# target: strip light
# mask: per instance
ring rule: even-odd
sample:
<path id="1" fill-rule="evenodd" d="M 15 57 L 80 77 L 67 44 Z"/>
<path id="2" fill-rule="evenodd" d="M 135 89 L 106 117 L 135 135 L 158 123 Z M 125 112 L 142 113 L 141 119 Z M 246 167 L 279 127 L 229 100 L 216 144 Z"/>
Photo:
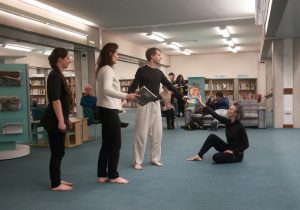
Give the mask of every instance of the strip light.
<path id="1" fill-rule="evenodd" d="M 21 0 L 24 2 L 31 5 L 50 12 L 61 16 L 75 21 L 80 23 L 94 27 L 96 27 L 98 26 L 94 23 L 78 17 L 57 9 L 48 5 L 35 0 Z"/>
<path id="2" fill-rule="evenodd" d="M 40 24 L 45 25 L 51 29 L 56 30 L 62 31 L 62 32 L 71 34 L 79 37 L 84 38 L 88 37 L 88 35 L 80 32 L 69 29 L 52 24 L 49 23 L 41 20 L 30 17 L 17 13 L 0 8 L 0 11 L 4 12 L 6 15 L 10 15 L 12 19 L 13 18 L 17 18 L 28 21 L 31 21 L 37 24 L 37 23 Z"/>
<path id="3" fill-rule="evenodd" d="M 228 47 L 229 50 L 233 53 L 237 53 L 238 51 L 237 47 Z"/>
<path id="4" fill-rule="evenodd" d="M 149 36 L 149 38 L 162 42 L 165 41 L 163 38 L 156 34 L 152 33 L 148 33 L 145 35 Z"/>
<path id="5" fill-rule="evenodd" d="M 191 55 L 191 51 L 187 49 L 183 49 L 185 50 L 176 50 L 179 52 L 186 55 Z"/>
<path id="6" fill-rule="evenodd" d="M 6 44 L 5 43 L 4 48 L 15 50 L 29 52 L 31 52 L 33 48 L 32 48 L 25 46 L 18 45 L 12 44 Z"/>
<path id="7" fill-rule="evenodd" d="M 221 34 L 224 38 L 226 38 L 230 36 L 230 34 L 227 29 L 226 27 L 217 27 L 216 29 L 220 35 Z"/>
<path id="8" fill-rule="evenodd" d="M 225 39 L 226 44 L 231 47 L 234 47 L 235 45 L 235 44 L 231 38 L 226 38 L 228 39 Z"/>
<path id="9" fill-rule="evenodd" d="M 176 50 L 179 50 L 180 48 L 178 45 L 173 42 L 169 43 L 165 43 L 168 44 L 166 45 Z"/>

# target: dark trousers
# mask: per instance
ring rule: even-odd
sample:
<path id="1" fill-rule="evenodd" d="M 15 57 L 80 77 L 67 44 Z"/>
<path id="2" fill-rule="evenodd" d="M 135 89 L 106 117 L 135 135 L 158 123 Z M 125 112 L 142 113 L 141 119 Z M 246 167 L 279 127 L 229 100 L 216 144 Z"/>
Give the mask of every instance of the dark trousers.
<path id="1" fill-rule="evenodd" d="M 168 129 L 175 128 L 174 123 L 174 116 L 175 118 L 174 114 L 175 115 L 174 109 L 170 109 L 165 111 L 164 110 L 165 117 L 166 115 L 167 125 Z"/>
<path id="2" fill-rule="evenodd" d="M 51 187 L 54 188 L 60 185 L 61 178 L 60 177 L 61 174 L 60 169 L 62 159 L 65 153 L 65 145 L 64 147 L 65 135 L 67 133 L 63 133 L 59 131 L 55 131 L 57 132 L 48 132 L 49 141 L 51 153 L 51 155 L 49 167 L 51 184 Z"/>
<path id="3" fill-rule="evenodd" d="M 224 153 L 224 151 L 230 149 L 227 143 L 217 136 L 213 134 L 210 134 L 203 145 L 198 154 L 199 156 L 203 158 L 203 155 L 212 147 L 213 147 L 220 152 L 213 155 L 213 159 L 215 162 L 216 163 L 221 164 L 226 163 L 230 163 L 241 162 L 243 159 L 243 154 L 232 154 Z"/>
<path id="4" fill-rule="evenodd" d="M 119 174 L 117 170 L 119 160 L 121 145 L 121 126 L 119 117 L 118 110 L 99 107 L 99 115 L 101 116 L 102 124 L 102 144 L 99 155 L 97 177 L 107 177 L 110 179 L 114 179 L 119 177 Z"/>
<path id="5" fill-rule="evenodd" d="M 184 116 L 185 106 L 185 101 L 179 100 L 177 101 L 178 105 L 178 110 L 177 115 L 179 118 L 181 112 Z"/>

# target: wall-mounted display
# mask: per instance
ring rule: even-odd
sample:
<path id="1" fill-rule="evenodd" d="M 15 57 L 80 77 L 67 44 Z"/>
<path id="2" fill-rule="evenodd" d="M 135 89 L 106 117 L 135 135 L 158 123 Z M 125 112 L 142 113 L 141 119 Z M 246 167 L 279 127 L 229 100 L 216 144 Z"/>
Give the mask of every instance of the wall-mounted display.
<path id="1" fill-rule="evenodd" d="M 1 71 L 0 69 L 0 86 L 3 87 L 17 86 L 21 86 L 21 72 L 17 71 Z"/>
<path id="2" fill-rule="evenodd" d="M 17 96 L 0 96 L 0 111 L 16 111 L 21 109 L 21 102 L 19 97 Z"/>
<path id="3" fill-rule="evenodd" d="M 5 135 L 14 134 L 22 134 L 23 132 L 23 124 L 21 123 L 5 123 L 7 124 L 3 124 L 3 127 L 2 131 L 4 132 L 1 132 Z"/>

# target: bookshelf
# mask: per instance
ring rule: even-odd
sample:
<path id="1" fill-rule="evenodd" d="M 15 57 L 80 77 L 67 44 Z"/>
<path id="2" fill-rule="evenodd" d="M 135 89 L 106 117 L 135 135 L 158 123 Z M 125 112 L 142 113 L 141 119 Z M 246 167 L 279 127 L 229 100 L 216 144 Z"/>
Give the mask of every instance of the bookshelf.
<path id="1" fill-rule="evenodd" d="M 133 79 L 121 79 L 119 80 L 120 84 L 120 87 L 121 91 L 127 93 L 129 88 L 131 85 L 133 81 Z M 126 107 L 128 108 L 132 108 L 137 106 L 135 102 L 131 102 L 127 101 Z"/>
<path id="2" fill-rule="evenodd" d="M 71 91 L 73 99 L 74 107 L 73 113 L 74 112 L 76 112 L 76 90 L 75 81 L 75 77 L 73 76 L 67 76 L 65 77 L 68 85 Z"/>
<path id="3" fill-rule="evenodd" d="M 32 105 L 34 101 L 36 101 L 38 106 L 40 106 L 45 107 L 47 103 L 46 86 L 46 78 L 44 77 L 31 77 L 30 79 L 29 77 L 30 93 L 30 100 Z"/>
<path id="4" fill-rule="evenodd" d="M 239 78 L 238 81 L 238 100 L 256 100 L 257 92 L 257 79 L 255 78 Z"/>
<path id="5" fill-rule="evenodd" d="M 215 94 L 219 91 L 223 92 L 224 95 L 230 99 L 228 100 L 234 100 L 234 88 L 235 88 L 234 84 L 234 80 L 233 78 L 223 79 L 225 78 L 219 79 L 212 79 L 206 78 L 205 81 L 205 98 L 207 99 L 211 96 L 215 96 Z"/>

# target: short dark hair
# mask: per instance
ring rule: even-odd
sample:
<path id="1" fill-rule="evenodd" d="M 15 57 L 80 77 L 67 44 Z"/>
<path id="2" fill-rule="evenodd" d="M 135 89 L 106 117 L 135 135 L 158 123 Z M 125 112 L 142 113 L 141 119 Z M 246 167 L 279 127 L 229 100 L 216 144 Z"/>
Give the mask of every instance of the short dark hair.
<path id="1" fill-rule="evenodd" d="M 150 61 L 152 56 L 156 55 L 157 50 L 158 51 L 160 52 L 162 51 L 158 48 L 153 47 L 148 49 L 147 49 L 145 54 L 147 61 Z"/>
<path id="2" fill-rule="evenodd" d="M 171 72 L 167 75 L 170 76 L 174 76 L 176 75 L 172 72 Z"/>
<path id="3" fill-rule="evenodd" d="M 216 96 L 218 96 L 222 98 L 224 96 L 223 92 L 219 91 L 216 93 Z"/>

